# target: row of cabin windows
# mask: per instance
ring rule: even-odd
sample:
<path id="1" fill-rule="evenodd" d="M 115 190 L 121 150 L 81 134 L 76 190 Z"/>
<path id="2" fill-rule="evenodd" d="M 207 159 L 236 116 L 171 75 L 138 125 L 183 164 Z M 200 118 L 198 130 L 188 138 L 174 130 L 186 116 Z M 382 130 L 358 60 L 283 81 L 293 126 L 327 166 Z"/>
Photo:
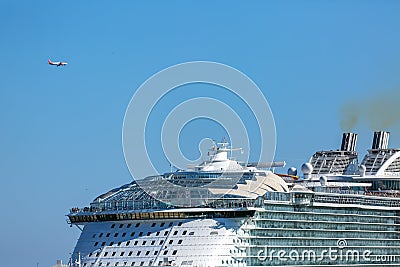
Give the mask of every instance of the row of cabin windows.
<path id="1" fill-rule="evenodd" d="M 150 244 L 151 245 L 155 245 L 156 240 L 152 240 Z M 136 240 L 133 245 L 135 246 L 138 245 L 139 241 L 137 240 Z M 164 242 L 164 240 L 160 240 L 158 245 L 162 245 Z M 142 241 L 141 246 L 146 245 L 147 241 Z M 183 240 L 181 238 L 179 241 L 178 239 L 178 244 L 182 244 Z M 125 245 L 125 246 L 129 246 L 131 241 L 127 241 Z M 101 245 L 101 246 L 105 246 L 106 244 L 106 242 L 102 242 Z M 173 244 L 173 241 L 175 240 L 171 240 L 170 239 L 169 244 Z M 114 242 L 110 242 L 109 245 L 110 246 L 114 245 Z M 118 242 L 117 245 L 120 246 L 121 246 L 122 242 Z M 98 242 L 97 242 L 93 245 L 96 246 L 98 245 Z M 91 255 L 92 254 L 88 255 L 91 256 Z"/>
<path id="2" fill-rule="evenodd" d="M 131 241 L 127 241 L 125 245 L 125 246 L 129 246 Z M 134 243 L 134 246 L 138 245 L 138 241 L 137 239 Z M 164 241 L 165 240 L 160 240 L 159 245 L 162 245 Z M 142 241 L 142 244 L 140 245 L 146 245 L 147 241 Z M 151 240 L 151 245 L 154 245 L 155 244 L 155 240 L 153 240 L 152 242 Z M 101 246 L 105 246 L 106 244 L 106 242 L 102 242 L 101 245 Z M 114 242 L 110 242 L 109 245 L 109 246 L 113 246 L 114 244 Z M 122 242 L 118 242 L 117 245 L 120 246 L 121 246 Z M 97 242 L 93 245 L 96 246 L 98 245 L 98 242 Z"/>
<path id="3" fill-rule="evenodd" d="M 123 262 L 123 265 L 119 265 L 119 262 L 117 262 L 113 265 L 116 266 L 128 266 L 128 262 Z M 139 262 L 141 263 L 137 266 L 144 266 L 145 262 Z M 135 266 L 136 262 L 131 262 L 130 266 Z M 110 266 L 111 263 L 109 262 L 108 261 L 106 265 L 104 265 L 105 266 Z M 98 266 L 103 266 L 103 264 L 102 261 L 101 263 L 100 261 Z M 86 264 L 85 262 L 83 266 L 85 267 L 87 266 L 87 262 Z M 93 263 L 89 266 L 94 266 L 94 263 Z M 159 266 L 161 265 L 160 263 Z M 148 266 L 147 264 L 146 266 Z"/>
<path id="4" fill-rule="evenodd" d="M 119 262 L 117 262 L 113 265 L 116 266 L 128 266 L 128 262 L 123 262 L 123 264 L 121 265 L 119 265 Z M 163 265 L 163 261 L 159 261 L 158 264 L 158 266 L 162 266 Z M 138 266 L 144 266 L 145 262 L 142 261 Z M 130 266 L 135 266 L 136 262 L 131 262 Z M 106 262 L 108 263 L 104 266 L 110 266 L 111 264 L 111 262 Z M 98 266 L 103 266 L 103 263 L 101 262 L 99 262 Z M 84 264 L 83 266 L 85 267 L 89 264 L 85 263 Z M 149 262 L 149 263 L 145 265 L 147 266 L 153 262 Z M 94 263 L 93 263 L 89 266 L 94 266 Z"/>
<path id="5" fill-rule="evenodd" d="M 187 234 L 187 230 L 184 230 L 182 233 L 182 235 L 186 235 Z M 129 235 L 132 237 L 136 236 L 135 235 L 135 232 L 133 232 Z M 164 236 L 167 236 L 169 232 L 170 231 L 165 231 L 164 234 Z M 137 235 L 140 237 L 143 236 L 143 232 L 141 232 Z M 174 234 L 174 236 L 178 234 L 178 231 L 174 231 L 173 236 Z M 147 232 L 146 236 L 150 236 L 151 234 L 151 232 Z M 122 237 L 125 237 L 127 233 L 126 232 L 122 234 Z M 115 233 L 114 236 L 114 237 L 118 237 L 119 233 Z M 99 243 L 100 242 L 95 242 L 94 246 L 97 246 Z M 156 232 L 156 236 L 159 236 L 160 234 L 160 232 Z M 194 232 L 189 232 L 189 235 L 194 235 Z M 103 234 L 102 232 L 99 236 L 99 238 L 103 236 Z M 109 237 L 110 235 L 110 233 L 107 233 L 106 237 Z M 105 244 L 105 242 L 102 242 L 101 246 L 104 246 Z M 110 246 L 115 243 L 113 242 L 111 242 L 110 245 Z M 127 247 L 129 244 L 129 240 L 127 243 Z M 120 245 L 121 242 L 117 243 Z"/>
<path id="6" fill-rule="evenodd" d="M 133 224 L 127 224 L 127 228 L 130 228 L 132 225 Z M 140 223 L 137 223 L 135 226 L 136 228 L 139 227 Z M 112 224 L 111 227 L 111 228 L 115 228 L 116 224 Z M 123 224 L 121 224 L 120 223 L 119 228 L 121 228 L 125 225 Z"/>
<path id="7" fill-rule="evenodd" d="M 117 251 L 115 251 L 111 253 L 111 257 L 117 256 L 116 255 Z M 104 252 L 103 257 L 107 257 L 109 253 L 110 252 L 106 252 L 108 251 Z M 124 256 L 125 252 L 123 250 L 119 255 L 120 257 Z M 129 257 L 133 255 L 133 251 L 129 251 L 128 256 Z M 147 256 L 151 253 L 150 252 L 149 250 L 145 252 L 145 256 Z M 141 251 L 137 251 L 136 256 L 140 256 L 141 255 Z M 156 256 L 158 254 L 158 250 L 155 250 L 153 254 L 154 255 Z M 168 254 L 168 250 L 165 250 L 163 253 L 163 255 L 167 255 Z M 174 250 L 172 253 L 172 255 L 176 255 L 177 254 L 177 250 Z M 99 258 L 100 252 L 98 252 L 94 255 Z M 89 256 L 90 258 L 92 255 L 92 253 L 90 253 Z"/>
<path id="8" fill-rule="evenodd" d="M 241 263 L 247 263 L 247 260 L 224 260 L 226 261 L 222 260 L 222 264 L 226 264 Z"/>
<path id="9" fill-rule="evenodd" d="M 165 222 L 161 222 L 163 223 L 160 223 L 160 227 L 164 227 L 165 226 Z M 135 228 L 138 228 L 140 225 L 140 223 L 136 223 Z M 126 228 L 129 228 L 133 225 L 128 223 Z M 156 225 L 156 223 L 152 223 L 151 227 L 155 227 Z M 169 227 L 173 226 L 173 222 L 170 222 L 169 225 Z M 179 221 L 178 226 L 180 226 L 184 223 Z M 111 228 L 115 228 L 116 224 L 112 224 L 111 227 Z M 123 228 L 124 224 L 120 224 L 119 227 L 119 228 Z M 99 237 L 101 237 L 105 234 L 100 232 Z M 117 237 L 118 235 L 118 233 L 116 233 L 115 232 L 114 237 Z M 107 233 L 106 237 L 109 237 L 110 235 L 110 233 Z M 95 238 L 96 236 L 96 234 L 92 234 L 94 235 L 91 237 Z M 132 232 L 131 236 L 135 235 L 134 234 L 134 232 Z M 122 235 L 124 236 L 127 234 L 125 233 Z"/>
<path id="10" fill-rule="evenodd" d="M 144 232 L 139 232 L 138 237 L 142 237 L 144 234 Z M 135 236 L 136 232 L 131 232 L 130 236 L 133 237 Z M 124 237 L 128 234 L 125 232 L 123 233 L 122 233 L 121 237 Z M 165 231 L 164 234 L 164 236 L 167 236 L 169 232 L 170 231 Z M 147 232 L 146 235 L 146 236 L 150 236 L 151 234 L 151 232 Z M 99 238 L 103 237 L 104 233 L 100 233 Z M 110 237 L 111 233 L 107 233 L 106 236 L 106 237 Z M 118 237 L 119 233 L 115 233 L 114 236 L 114 237 Z M 160 234 L 160 232 L 156 232 L 156 236 L 159 236 Z M 95 238 L 95 234 L 94 233 L 93 238 Z"/>
<path id="11" fill-rule="evenodd" d="M 186 235 L 187 234 L 187 230 L 184 230 L 182 233 L 182 235 Z M 175 235 L 179 234 L 178 233 L 178 231 L 176 231 L 172 234 Z M 194 232 L 190 232 L 189 235 L 194 235 Z"/>
<path id="12" fill-rule="evenodd" d="M 163 223 L 160 223 L 160 227 L 164 227 L 165 226 L 165 222 L 161 222 Z M 140 225 L 140 223 L 136 223 L 135 226 L 135 228 L 138 228 Z M 156 227 L 157 223 L 152 223 L 151 227 Z M 130 228 L 132 225 L 133 224 L 129 223 L 126 228 Z M 124 224 L 119 224 L 119 228 L 123 228 Z M 173 222 L 170 222 L 169 225 L 169 227 L 173 226 Z M 112 224 L 111 227 L 111 228 L 115 228 L 116 224 Z M 182 222 L 180 222 L 179 221 L 178 226 L 180 226 L 184 223 Z"/>

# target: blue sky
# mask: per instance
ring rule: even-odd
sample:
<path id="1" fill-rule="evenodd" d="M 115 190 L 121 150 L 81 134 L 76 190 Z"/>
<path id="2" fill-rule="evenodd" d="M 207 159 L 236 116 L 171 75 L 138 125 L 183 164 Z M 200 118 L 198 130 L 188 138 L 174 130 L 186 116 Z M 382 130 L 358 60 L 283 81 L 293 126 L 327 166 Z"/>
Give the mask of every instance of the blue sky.
<path id="1" fill-rule="evenodd" d="M 350 103 L 376 111 L 373 99 L 391 98 L 392 103 L 398 103 L 400 87 L 400 2 L 394 1 L 224 1 L 179 2 L 131 1 L 14 1 L 1 0 L 0 5 L 0 165 L 2 216 L 0 227 L 2 266 L 52 266 L 58 258 L 65 260 L 73 249 L 79 234 L 79 229 L 68 227 L 64 219 L 70 207 L 87 205 L 98 195 L 112 188 L 131 181 L 123 156 L 121 141 L 122 124 L 125 110 L 136 89 L 151 75 L 171 65 L 194 60 L 206 60 L 224 63 L 244 72 L 261 88 L 271 107 L 276 123 L 277 139 L 276 160 L 287 160 L 288 165 L 298 167 L 317 150 L 339 148 L 342 130 L 340 124 L 342 107 Z M 358 150 L 362 156 L 371 145 L 372 133 L 366 118 L 362 113 L 360 121 L 352 129 L 359 134 Z M 395 117 L 393 122 L 384 129 L 392 132 L 390 146 L 400 147 L 400 124 Z M 202 122 L 195 122 L 183 133 L 188 136 L 187 143 L 201 137 Z M 69 61 L 69 66 L 57 68 L 47 65 L 47 58 Z M 216 138 L 221 137 L 221 129 L 214 125 L 208 129 L 214 129 Z M 400 114 L 396 105 L 389 113 Z M 185 149 L 188 154 L 197 152 Z"/>

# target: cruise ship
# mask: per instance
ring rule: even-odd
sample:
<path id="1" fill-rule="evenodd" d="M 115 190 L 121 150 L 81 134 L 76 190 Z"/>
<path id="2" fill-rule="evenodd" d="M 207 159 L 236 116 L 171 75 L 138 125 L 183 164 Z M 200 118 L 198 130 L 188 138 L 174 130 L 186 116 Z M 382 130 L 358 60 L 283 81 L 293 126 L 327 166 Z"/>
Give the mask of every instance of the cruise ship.
<path id="1" fill-rule="evenodd" d="M 400 149 L 388 148 L 389 132 L 375 132 L 371 147 L 360 163 L 356 149 L 357 134 L 344 132 L 340 150 L 318 151 L 301 168 L 302 174 L 298 175 L 296 168 L 289 168 L 287 174 L 276 173 L 276 168 L 285 166 L 285 162 L 255 163 L 238 162 L 229 156 L 232 150 L 226 142 L 215 144 L 207 161 L 183 171 L 171 172 L 134 181 L 96 197 L 88 207 L 72 208 L 68 215 L 68 223 L 79 228 L 81 233 L 70 259 L 70 265 L 82 267 L 103 266 L 179 266 L 206 267 L 251 266 L 400 266 Z"/>

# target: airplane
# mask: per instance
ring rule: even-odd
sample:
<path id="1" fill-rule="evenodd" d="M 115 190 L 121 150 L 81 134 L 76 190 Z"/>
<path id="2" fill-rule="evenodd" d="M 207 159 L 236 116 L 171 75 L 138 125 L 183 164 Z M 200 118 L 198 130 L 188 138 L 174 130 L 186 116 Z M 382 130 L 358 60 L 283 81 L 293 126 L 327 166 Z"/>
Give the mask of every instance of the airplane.
<path id="1" fill-rule="evenodd" d="M 52 65 L 56 65 L 57 67 L 61 66 L 64 66 L 68 64 L 67 62 L 52 62 L 49 58 L 48 60 L 48 64 Z"/>

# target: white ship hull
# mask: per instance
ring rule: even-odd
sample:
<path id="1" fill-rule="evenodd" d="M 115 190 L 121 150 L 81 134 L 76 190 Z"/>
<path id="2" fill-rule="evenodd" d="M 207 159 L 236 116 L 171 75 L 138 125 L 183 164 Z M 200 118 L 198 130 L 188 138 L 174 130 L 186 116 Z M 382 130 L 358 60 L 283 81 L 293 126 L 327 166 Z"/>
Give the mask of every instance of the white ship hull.
<path id="1" fill-rule="evenodd" d="M 159 220 L 125 221 L 111 222 L 94 222 L 86 224 L 74 250 L 75 257 L 80 253 L 83 266 L 158 266 L 162 265 L 183 266 L 246 266 L 238 256 L 238 247 L 241 241 L 238 237 L 238 230 L 244 224 L 245 218 L 238 218 L 230 219 L 222 218 L 206 219 Z M 231 259 L 234 254 L 237 260 Z"/>

